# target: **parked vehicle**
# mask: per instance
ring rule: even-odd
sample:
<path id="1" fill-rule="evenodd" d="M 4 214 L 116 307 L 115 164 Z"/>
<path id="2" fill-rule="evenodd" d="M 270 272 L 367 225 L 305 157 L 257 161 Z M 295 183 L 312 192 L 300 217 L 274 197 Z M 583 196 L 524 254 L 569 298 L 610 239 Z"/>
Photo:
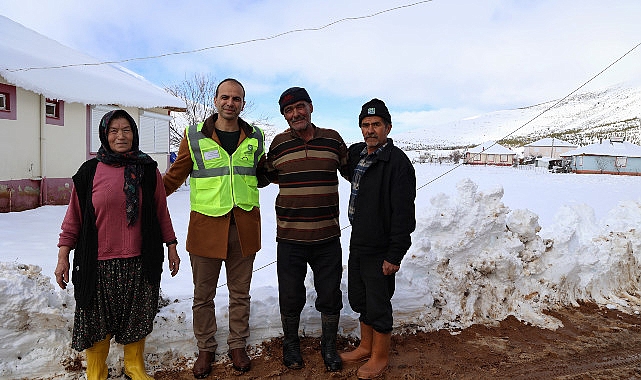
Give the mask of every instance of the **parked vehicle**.
<path id="1" fill-rule="evenodd" d="M 570 164 L 570 161 L 566 160 L 552 160 L 551 162 L 550 160 L 549 171 L 552 173 L 568 173 L 572 172 Z"/>

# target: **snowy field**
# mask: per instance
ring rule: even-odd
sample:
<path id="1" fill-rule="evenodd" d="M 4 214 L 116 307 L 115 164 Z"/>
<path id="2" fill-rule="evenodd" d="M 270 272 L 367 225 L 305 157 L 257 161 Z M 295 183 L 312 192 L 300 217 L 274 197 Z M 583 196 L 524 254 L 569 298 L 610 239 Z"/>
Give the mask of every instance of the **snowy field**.
<path id="1" fill-rule="evenodd" d="M 587 300 L 629 312 L 640 312 L 641 304 L 638 293 L 641 255 L 641 177 L 598 175 L 552 174 L 539 168 L 483 167 L 461 166 L 438 178 L 454 167 L 449 165 L 417 164 L 417 229 L 413 235 L 413 245 L 402 263 L 393 300 L 396 329 L 461 329 L 476 323 L 492 324 L 511 315 L 529 323 L 546 328 L 557 328 L 560 322 L 544 314 L 543 310 Z M 53 280 L 60 226 L 67 206 L 47 206 L 25 212 L 0 214 L 0 379 L 71 379 L 63 367 L 77 355 L 70 347 L 74 305 L 73 288 L 61 291 Z M 189 192 L 185 187 L 168 198 L 168 203 L 179 242 L 182 264 L 179 275 L 171 279 L 165 264 L 161 287 L 168 304 L 161 309 L 146 348 L 148 369 L 168 368 L 185 356 L 191 360 L 197 350 L 192 331 L 191 314 L 192 283 L 188 255 L 184 250 L 189 210 Z M 263 248 L 257 255 L 252 285 L 251 346 L 281 334 L 277 292 L 274 200 L 278 187 L 271 185 L 261 191 Z M 226 352 L 227 290 L 222 272 L 216 302 L 219 330 L 219 353 Z M 302 316 L 301 333 L 316 336 L 320 334 L 320 315 L 313 309 L 314 293 L 308 276 L 308 302 Z M 343 262 L 346 269 L 350 229 L 346 215 L 349 187 L 347 181 L 341 181 L 341 195 Z M 342 286 L 345 304 L 341 318 L 341 333 L 357 333 L 357 317 L 347 303 L 346 273 L 344 269 Z M 112 378 L 119 378 L 122 364 L 122 348 L 114 343 L 108 359 Z"/>

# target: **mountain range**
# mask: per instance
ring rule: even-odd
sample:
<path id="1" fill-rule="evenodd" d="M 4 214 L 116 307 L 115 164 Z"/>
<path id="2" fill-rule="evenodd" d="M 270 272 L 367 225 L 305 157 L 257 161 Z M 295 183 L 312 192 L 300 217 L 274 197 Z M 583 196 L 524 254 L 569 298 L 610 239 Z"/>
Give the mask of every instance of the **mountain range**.
<path id="1" fill-rule="evenodd" d="M 448 123 L 420 128 L 393 135 L 394 143 L 406 150 L 451 149 L 465 148 L 478 145 L 486 141 L 496 141 L 509 148 L 517 148 L 545 137 L 554 137 L 581 146 L 587 145 L 615 135 L 624 136 L 625 140 L 637 144 L 641 144 L 641 89 L 624 85 L 617 85 L 600 90 L 578 93 L 559 100 L 553 100 L 543 103 L 522 108 L 496 111 Z"/>

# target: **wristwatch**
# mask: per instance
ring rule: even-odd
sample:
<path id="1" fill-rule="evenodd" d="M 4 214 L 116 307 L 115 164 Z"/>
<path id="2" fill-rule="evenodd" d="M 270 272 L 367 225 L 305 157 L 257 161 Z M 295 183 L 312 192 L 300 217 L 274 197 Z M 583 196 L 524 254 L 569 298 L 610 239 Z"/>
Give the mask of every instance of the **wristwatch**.
<path id="1" fill-rule="evenodd" d="M 178 244 L 178 240 L 176 239 L 173 240 L 165 243 L 165 244 L 168 248 L 170 245 Z"/>

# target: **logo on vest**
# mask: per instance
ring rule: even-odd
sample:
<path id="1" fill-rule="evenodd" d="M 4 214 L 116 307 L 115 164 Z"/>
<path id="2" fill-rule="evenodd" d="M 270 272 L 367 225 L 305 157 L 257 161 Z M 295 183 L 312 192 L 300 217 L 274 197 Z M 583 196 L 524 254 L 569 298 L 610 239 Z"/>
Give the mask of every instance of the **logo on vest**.
<path id="1" fill-rule="evenodd" d="M 217 149 L 213 150 L 204 152 L 204 159 L 207 160 L 217 159 L 220 158 L 220 154 L 218 150 Z"/>
<path id="2" fill-rule="evenodd" d="M 247 149 L 244 153 L 242 158 L 240 159 L 247 160 L 251 160 L 249 159 L 253 156 L 254 146 L 250 144 L 247 145 Z"/>

